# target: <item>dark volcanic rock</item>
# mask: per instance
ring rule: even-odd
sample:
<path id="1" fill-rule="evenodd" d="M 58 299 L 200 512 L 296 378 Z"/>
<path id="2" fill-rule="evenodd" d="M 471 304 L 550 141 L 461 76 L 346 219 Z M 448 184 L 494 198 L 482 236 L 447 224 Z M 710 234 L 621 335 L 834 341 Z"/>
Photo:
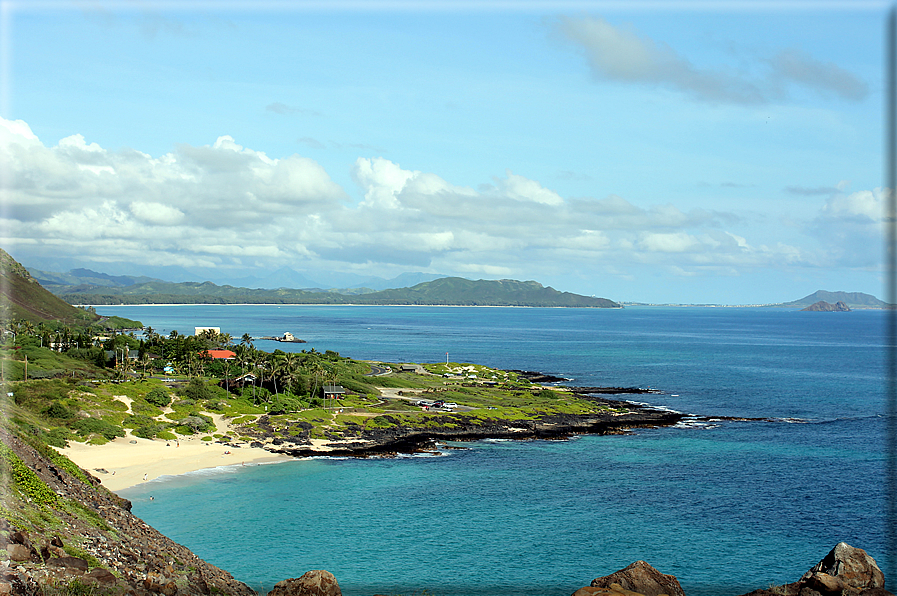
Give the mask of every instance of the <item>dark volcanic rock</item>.
<path id="1" fill-rule="evenodd" d="M 591 596 L 603 593 L 599 591 L 587 591 L 591 588 L 614 589 L 618 587 L 627 590 L 646 596 L 686 596 L 675 576 L 663 574 L 644 561 L 636 561 L 625 568 L 607 576 L 597 578 L 591 582 L 589 588 L 583 588 L 575 593 L 576 596 Z"/>
<path id="2" fill-rule="evenodd" d="M 524 439 L 542 439 L 565 438 L 575 434 L 621 434 L 632 428 L 664 426 L 675 424 L 684 417 L 681 413 L 633 407 L 627 411 L 606 411 L 589 414 L 545 414 L 533 420 L 473 420 L 460 414 L 446 414 L 430 418 L 428 427 L 415 427 L 399 425 L 387 428 L 358 429 L 354 435 L 357 441 L 330 444 L 331 450 L 325 453 L 329 456 L 361 456 L 430 450 L 435 441 L 461 441 L 491 438 Z M 305 447 L 289 447 L 281 445 L 279 449 L 270 450 L 298 457 L 322 455 L 321 451 Z M 383 419 L 390 419 L 389 415 L 383 415 Z"/>
<path id="3" fill-rule="evenodd" d="M 534 383 L 554 383 L 570 380 L 565 378 L 543 373 L 531 371 L 515 370 L 512 369 L 505 372 L 511 372 L 515 373 L 520 377 L 524 378 Z"/>
<path id="4" fill-rule="evenodd" d="M 837 303 L 833 304 L 823 301 L 819 301 L 801 310 L 803 311 L 820 312 L 847 312 L 851 310 L 843 301 L 838 301 Z"/>
<path id="5" fill-rule="evenodd" d="M 313 570 L 306 573 L 299 578 L 291 578 L 277 583 L 272 590 L 268 592 L 268 596 L 341 596 L 341 590 L 336 579 L 330 572 L 323 570 Z"/>

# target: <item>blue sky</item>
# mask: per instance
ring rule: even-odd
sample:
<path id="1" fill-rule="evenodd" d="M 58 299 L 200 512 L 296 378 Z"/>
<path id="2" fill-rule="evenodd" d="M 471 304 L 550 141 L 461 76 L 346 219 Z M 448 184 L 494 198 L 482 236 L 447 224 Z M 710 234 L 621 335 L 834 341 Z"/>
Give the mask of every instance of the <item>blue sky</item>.
<path id="1" fill-rule="evenodd" d="M 179 267 L 216 281 L 264 275 L 286 265 L 316 280 L 337 272 L 391 278 L 409 270 L 481 279 L 533 279 L 561 290 L 628 301 L 742 304 L 793 300 L 819 289 L 882 293 L 884 38 L 886 3 L 498 3 L 96 2 L 2 2 L 2 95 L 0 99 L 0 161 L 3 181 L 2 246 L 27 266 L 58 271 L 80 266 L 121 275 L 159 266 Z"/>

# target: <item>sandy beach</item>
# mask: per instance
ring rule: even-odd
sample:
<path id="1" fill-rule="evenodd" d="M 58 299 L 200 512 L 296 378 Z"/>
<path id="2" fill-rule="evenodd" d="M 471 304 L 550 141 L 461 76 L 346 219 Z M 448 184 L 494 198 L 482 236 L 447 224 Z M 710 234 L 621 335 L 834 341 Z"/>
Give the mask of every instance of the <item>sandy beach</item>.
<path id="1" fill-rule="evenodd" d="M 114 492 L 166 475 L 178 475 L 197 470 L 229 465 L 246 465 L 265 462 L 285 461 L 293 459 L 289 456 L 271 453 L 263 449 L 244 446 L 237 448 L 216 443 L 202 441 L 197 438 L 182 438 L 178 441 L 151 440 L 129 436 L 99 446 L 71 442 L 68 448 L 59 450 L 76 464 L 101 480 L 103 485 Z"/>
<path id="2" fill-rule="evenodd" d="M 272 453 L 257 447 L 250 447 L 246 444 L 236 447 L 209 441 L 203 441 L 197 436 L 181 436 L 176 440 L 146 439 L 133 436 L 128 430 L 126 436 L 102 445 L 90 445 L 71 441 L 66 449 L 58 449 L 76 464 L 101 480 L 103 486 L 114 492 L 166 475 L 179 475 L 198 470 L 231 465 L 242 465 L 291 460 L 290 456 Z M 225 434 L 231 429 L 220 414 L 207 414 L 212 418 L 219 433 Z M 130 410 L 130 399 L 124 396 L 115 396 L 127 404 Z"/>

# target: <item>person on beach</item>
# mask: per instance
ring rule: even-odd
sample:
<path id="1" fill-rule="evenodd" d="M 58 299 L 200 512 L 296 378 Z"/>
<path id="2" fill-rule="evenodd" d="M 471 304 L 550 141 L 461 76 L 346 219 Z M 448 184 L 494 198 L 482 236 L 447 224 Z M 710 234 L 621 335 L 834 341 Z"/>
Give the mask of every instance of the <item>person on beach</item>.
<path id="1" fill-rule="evenodd" d="M 145 481 L 147 480 L 147 476 L 146 472 L 143 476 L 143 480 Z"/>

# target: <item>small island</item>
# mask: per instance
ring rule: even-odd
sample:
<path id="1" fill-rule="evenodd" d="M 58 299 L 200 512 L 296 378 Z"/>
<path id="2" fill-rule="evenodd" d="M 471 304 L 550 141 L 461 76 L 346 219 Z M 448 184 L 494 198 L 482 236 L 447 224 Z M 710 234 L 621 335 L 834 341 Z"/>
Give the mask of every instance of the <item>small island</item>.
<path id="1" fill-rule="evenodd" d="M 802 311 L 817 312 L 849 312 L 851 309 L 843 301 L 839 301 L 833 304 L 823 301 L 819 301 L 802 309 Z"/>

